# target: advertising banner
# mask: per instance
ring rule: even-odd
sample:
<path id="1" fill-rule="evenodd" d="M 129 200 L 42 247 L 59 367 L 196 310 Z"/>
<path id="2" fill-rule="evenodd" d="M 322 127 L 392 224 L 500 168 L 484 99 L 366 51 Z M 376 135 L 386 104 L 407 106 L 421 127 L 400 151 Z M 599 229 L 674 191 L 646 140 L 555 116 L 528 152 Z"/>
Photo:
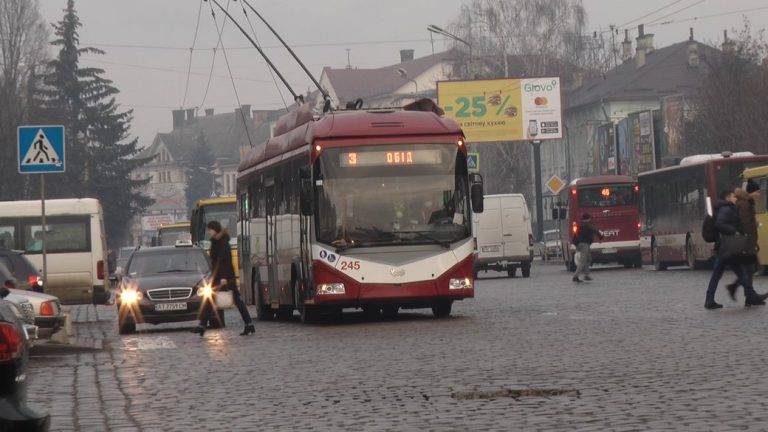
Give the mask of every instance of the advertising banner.
<path id="1" fill-rule="evenodd" d="M 640 111 L 628 115 L 628 119 L 630 123 L 630 149 L 632 164 L 631 163 L 630 175 L 636 175 L 639 173 L 656 169 L 656 162 L 655 147 L 653 129 L 653 117 L 651 111 Z"/>
<path id="2" fill-rule="evenodd" d="M 628 119 L 624 118 L 617 123 L 616 130 L 617 164 L 617 175 L 630 175 L 630 166 L 629 137 L 629 123 Z"/>
<path id="3" fill-rule="evenodd" d="M 149 215 L 141 217 L 142 230 L 147 231 L 156 231 L 160 226 L 174 223 L 174 219 L 171 215 L 161 214 L 156 215 Z"/>
<path id="4" fill-rule="evenodd" d="M 685 114 L 685 100 L 683 95 L 673 95 L 661 99 L 661 110 L 663 129 L 661 135 L 661 158 L 663 166 L 668 166 L 675 165 L 685 154 L 683 138 L 683 133 Z"/>
<path id="5" fill-rule="evenodd" d="M 613 123 L 606 123 L 597 127 L 597 142 L 599 153 L 598 173 L 602 175 L 609 175 L 616 174 L 617 168 L 616 145 Z"/>
<path id="6" fill-rule="evenodd" d="M 453 119 L 460 125 L 466 135 L 468 141 L 474 143 L 489 142 L 557 139 L 562 138 L 562 113 L 560 80 L 557 76 L 549 78 L 480 80 L 462 81 L 441 81 L 437 83 L 438 104 L 445 112 L 445 116 Z"/>

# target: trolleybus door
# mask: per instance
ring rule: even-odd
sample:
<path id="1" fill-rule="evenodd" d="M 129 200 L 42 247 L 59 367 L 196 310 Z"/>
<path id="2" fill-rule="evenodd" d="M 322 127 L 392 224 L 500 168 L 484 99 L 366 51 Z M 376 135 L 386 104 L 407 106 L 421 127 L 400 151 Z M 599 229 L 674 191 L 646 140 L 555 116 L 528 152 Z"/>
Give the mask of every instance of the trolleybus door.
<path id="1" fill-rule="evenodd" d="M 270 303 L 279 300 L 279 282 L 277 278 L 277 247 L 276 224 L 277 204 L 275 198 L 276 187 L 273 179 L 269 179 L 265 182 L 266 208 L 266 247 L 267 269 L 267 274 L 269 286 L 269 295 Z"/>

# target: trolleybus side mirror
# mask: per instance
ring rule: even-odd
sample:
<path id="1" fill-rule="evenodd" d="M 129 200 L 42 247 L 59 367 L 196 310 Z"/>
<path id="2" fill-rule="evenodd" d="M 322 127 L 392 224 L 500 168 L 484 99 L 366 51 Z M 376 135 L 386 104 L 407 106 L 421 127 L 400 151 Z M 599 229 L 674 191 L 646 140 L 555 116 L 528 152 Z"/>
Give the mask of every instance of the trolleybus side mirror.
<path id="1" fill-rule="evenodd" d="M 472 208 L 473 213 L 482 213 L 484 209 L 484 192 L 483 179 L 482 175 L 476 173 L 472 173 L 470 177 L 471 188 L 470 193 Z"/>
<path id="2" fill-rule="evenodd" d="M 302 216 L 309 216 L 313 215 L 313 191 L 311 170 L 307 167 L 302 167 L 300 170 L 300 208 Z"/>

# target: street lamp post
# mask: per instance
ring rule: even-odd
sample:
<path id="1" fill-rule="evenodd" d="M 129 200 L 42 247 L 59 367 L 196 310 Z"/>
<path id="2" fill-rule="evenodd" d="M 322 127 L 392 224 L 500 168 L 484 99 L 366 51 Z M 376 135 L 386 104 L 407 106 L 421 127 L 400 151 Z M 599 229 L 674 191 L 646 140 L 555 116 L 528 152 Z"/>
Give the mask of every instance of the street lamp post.
<path id="1" fill-rule="evenodd" d="M 473 59 L 472 50 L 472 46 L 469 42 L 462 38 L 456 35 L 451 33 L 436 25 L 431 24 L 426 28 L 429 32 L 441 35 L 449 38 L 453 40 L 461 43 L 467 46 L 469 53 L 469 63 L 467 69 L 471 79 Z"/>

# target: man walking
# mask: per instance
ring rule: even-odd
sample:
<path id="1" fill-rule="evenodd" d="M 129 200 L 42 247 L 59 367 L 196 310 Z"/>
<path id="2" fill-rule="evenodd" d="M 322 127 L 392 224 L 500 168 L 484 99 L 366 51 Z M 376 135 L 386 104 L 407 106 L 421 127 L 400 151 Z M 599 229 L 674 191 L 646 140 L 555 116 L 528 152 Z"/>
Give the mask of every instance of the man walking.
<path id="1" fill-rule="evenodd" d="M 705 309 L 718 309 L 724 306 L 715 302 L 714 297 L 719 282 L 726 268 L 730 266 L 738 278 L 738 283 L 744 287 L 745 297 L 745 306 L 765 305 L 768 294 L 759 295 L 753 290 L 751 278 L 747 274 L 744 265 L 739 257 L 726 256 L 721 247 L 724 236 L 742 235 L 743 231 L 736 206 L 737 199 L 733 190 L 726 190 L 720 194 L 720 200 L 714 205 L 715 228 L 718 235 L 715 245 L 716 257 L 713 271 L 706 294 Z"/>
<path id="2" fill-rule="evenodd" d="M 583 275 L 585 281 L 591 281 L 590 268 L 592 262 L 591 249 L 591 245 L 596 238 L 603 239 L 602 234 L 591 225 L 591 217 L 588 213 L 584 213 L 581 218 L 581 222 L 577 227 L 577 231 L 573 237 L 572 241 L 576 248 L 577 260 L 577 268 L 572 280 L 577 283 L 581 283 L 580 275 Z"/>
<path id="3" fill-rule="evenodd" d="M 755 202 L 760 198 L 760 188 L 758 184 L 751 179 L 749 179 L 744 189 L 738 188 L 735 193 L 737 199 L 736 203 L 736 207 L 743 233 L 747 236 L 754 254 L 746 258 L 743 264 L 751 283 L 754 275 L 757 270 L 757 252 L 759 251 L 758 240 L 758 226 L 756 218 Z M 735 301 L 735 294 L 739 284 L 737 280 L 727 286 L 730 298 Z"/>

